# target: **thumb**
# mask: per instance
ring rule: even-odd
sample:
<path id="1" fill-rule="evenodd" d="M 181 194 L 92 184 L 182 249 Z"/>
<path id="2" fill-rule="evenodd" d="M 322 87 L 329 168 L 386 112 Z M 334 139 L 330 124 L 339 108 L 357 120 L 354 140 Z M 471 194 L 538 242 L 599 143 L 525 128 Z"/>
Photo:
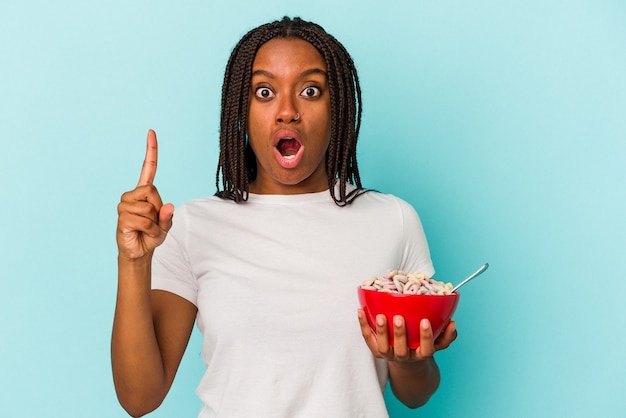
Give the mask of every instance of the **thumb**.
<path id="1" fill-rule="evenodd" d="M 161 229 L 167 232 L 171 229 L 172 225 L 172 220 L 174 212 L 174 205 L 170 203 L 162 205 L 159 211 L 159 225 Z"/>

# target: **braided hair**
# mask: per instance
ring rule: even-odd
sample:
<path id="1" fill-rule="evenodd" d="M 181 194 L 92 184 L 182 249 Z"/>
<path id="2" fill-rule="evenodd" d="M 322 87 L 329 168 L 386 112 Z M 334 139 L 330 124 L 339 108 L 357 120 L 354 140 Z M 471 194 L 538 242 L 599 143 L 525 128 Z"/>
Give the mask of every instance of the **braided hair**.
<path id="1" fill-rule="evenodd" d="M 257 52 L 263 44 L 276 37 L 297 38 L 307 41 L 320 52 L 327 64 L 331 114 L 330 139 L 325 162 L 330 194 L 337 205 L 345 207 L 366 191 L 362 187 L 356 157 L 356 147 L 361 121 L 361 92 L 356 69 L 353 61 L 343 45 L 317 24 L 299 19 L 285 17 L 281 20 L 262 25 L 248 32 L 233 49 L 226 67 L 222 92 L 220 131 L 220 154 L 216 178 L 217 196 L 239 202 L 248 200 L 249 184 L 256 179 L 257 171 L 256 158 L 248 140 L 247 126 L 248 122 L 248 104 L 253 62 Z M 355 188 L 347 193 L 346 183 L 354 184 Z"/>

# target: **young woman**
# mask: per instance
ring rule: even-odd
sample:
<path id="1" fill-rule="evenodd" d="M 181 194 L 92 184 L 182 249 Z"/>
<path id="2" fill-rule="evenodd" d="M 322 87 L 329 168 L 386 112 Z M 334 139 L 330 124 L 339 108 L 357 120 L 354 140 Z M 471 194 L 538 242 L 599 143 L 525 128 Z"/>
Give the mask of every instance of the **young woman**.
<path id="1" fill-rule="evenodd" d="M 153 183 L 157 164 L 157 143 L 154 131 L 148 133 L 146 156 L 137 188 L 122 195 L 118 210 L 118 292 L 112 339 L 112 363 L 115 386 L 122 406 L 135 417 L 156 409 L 169 391 L 195 322 L 203 334 L 202 353 L 207 368 L 196 392 L 204 404 L 199 417 L 387 417 L 383 394 L 388 379 L 395 395 L 410 408 L 426 403 L 439 384 L 439 371 L 432 354 L 448 346 L 456 337 L 454 321 L 436 341 L 427 320 L 422 321 L 420 349 L 407 349 L 403 317 L 394 318 L 395 347 L 389 347 L 385 316 L 377 317 L 377 331 L 372 333 L 357 302 L 356 289 L 363 279 L 378 275 L 390 268 L 434 274 L 423 229 L 415 211 L 400 198 L 362 189 L 356 158 L 356 145 L 361 116 L 360 89 L 354 64 L 342 45 L 318 25 L 301 20 L 285 18 L 249 31 L 234 49 L 225 71 L 220 138 L 221 146 L 216 195 L 188 202 L 175 209 L 162 201 Z"/>

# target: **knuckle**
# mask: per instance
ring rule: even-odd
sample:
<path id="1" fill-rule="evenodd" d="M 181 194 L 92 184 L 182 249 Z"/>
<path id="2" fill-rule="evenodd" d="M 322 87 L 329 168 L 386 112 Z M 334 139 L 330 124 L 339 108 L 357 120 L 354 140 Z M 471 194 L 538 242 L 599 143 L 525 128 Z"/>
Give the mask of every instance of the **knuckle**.
<path id="1" fill-rule="evenodd" d="M 150 183 L 150 184 L 144 186 L 142 186 L 146 188 L 146 192 L 151 195 L 158 195 L 158 190 L 154 184 Z"/>
<path id="2" fill-rule="evenodd" d="M 120 200 L 122 202 L 127 202 L 132 200 L 132 197 L 133 191 L 127 191 L 122 194 Z"/>
<path id="3" fill-rule="evenodd" d="M 434 353 L 435 352 L 434 347 L 426 348 L 424 348 L 420 347 L 420 353 L 423 358 L 432 357 Z"/>
<path id="4" fill-rule="evenodd" d="M 378 351 L 381 356 L 381 357 L 388 358 L 390 353 L 390 348 L 387 346 L 385 346 L 381 347 L 380 345 L 376 348 L 378 348 Z"/>
<path id="5" fill-rule="evenodd" d="M 406 345 L 400 344 L 395 344 L 394 347 L 394 355 L 396 359 L 401 361 L 406 360 L 409 358 L 410 353 Z"/>
<path id="6" fill-rule="evenodd" d="M 397 360 L 401 362 L 404 362 L 409 360 L 409 353 L 407 352 L 397 352 L 396 350 L 395 355 Z"/>
<path id="7" fill-rule="evenodd" d="M 141 217 L 139 221 L 139 226 L 141 230 L 147 232 L 151 232 L 153 228 L 155 225 L 154 221 L 148 218 Z"/>

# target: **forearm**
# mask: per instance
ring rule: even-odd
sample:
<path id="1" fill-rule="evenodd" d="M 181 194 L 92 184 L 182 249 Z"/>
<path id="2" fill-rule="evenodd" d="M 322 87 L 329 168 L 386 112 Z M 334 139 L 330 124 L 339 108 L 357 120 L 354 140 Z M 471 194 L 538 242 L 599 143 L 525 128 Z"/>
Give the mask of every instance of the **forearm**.
<path id="1" fill-rule="evenodd" d="M 440 371 L 434 359 L 431 357 L 415 363 L 389 362 L 389 375 L 391 388 L 394 394 L 402 403 L 411 408 L 416 408 L 424 405 L 438 388 L 440 381 Z"/>
<path id="2" fill-rule="evenodd" d="M 151 258 L 134 261 L 118 258 L 118 290 L 111 344 L 112 369 L 116 391 L 121 404 L 131 415 L 140 416 L 156 408 L 162 401 L 167 391 L 167 386 L 161 354 L 155 333 L 151 303 L 150 275 Z"/>

